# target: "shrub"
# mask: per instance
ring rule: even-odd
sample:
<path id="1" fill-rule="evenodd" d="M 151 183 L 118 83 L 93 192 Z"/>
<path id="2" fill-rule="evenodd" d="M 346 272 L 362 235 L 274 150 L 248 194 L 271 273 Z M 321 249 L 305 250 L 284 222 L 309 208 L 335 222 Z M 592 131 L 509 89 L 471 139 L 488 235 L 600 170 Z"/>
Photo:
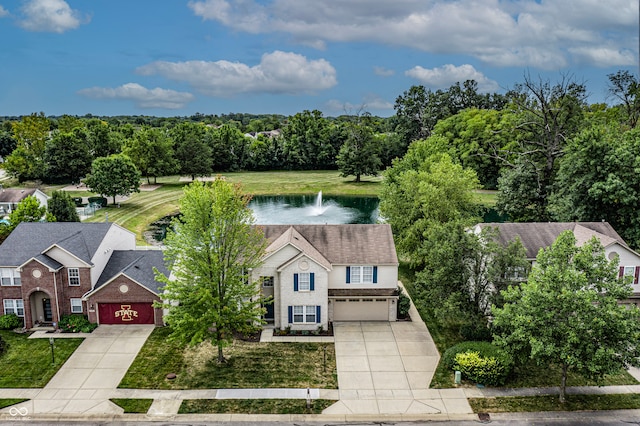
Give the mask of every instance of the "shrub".
<path id="1" fill-rule="evenodd" d="M 108 201 L 105 197 L 101 197 L 97 196 L 98 197 L 88 197 L 88 202 L 89 204 L 96 203 L 100 205 L 102 207 L 106 207 L 108 202 Z"/>
<path id="2" fill-rule="evenodd" d="M 91 323 L 88 320 L 86 316 L 79 314 L 74 314 L 70 315 L 63 315 L 59 323 L 60 328 L 63 332 L 78 333 L 76 332 L 91 333 L 97 326 L 97 324 Z"/>
<path id="3" fill-rule="evenodd" d="M 7 344 L 2 337 L 1 335 L 0 338 L 0 357 L 5 352 L 7 348 Z"/>
<path id="4" fill-rule="evenodd" d="M 7 330 L 23 327 L 24 325 L 23 319 L 22 319 L 15 314 L 0 315 L 0 329 Z"/>
<path id="5" fill-rule="evenodd" d="M 490 329 L 481 323 L 475 323 L 471 324 L 466 324 L 460 327 L 460 334 L 462 338 L 466 341 L 484 341 L 491 342 L 493 337 Z"/>
<path id="6" fill-rule="evenodd" d="M 405 295 L 401 288 L 399 288 L 397 307 L 397 317 L 402 319 L 407 317 L 409 313 L 411 301 L 409 297 Z"/>
<path id="7" fill-rule="evenodd" d="M 496 386 L 503 385 L 507 378 L 511 373 L 513 366 L 513 361 L 511 356 L 506 352 L 494 345 L 488 342 L 469 341 L 463 342 L 448 349 L 444 354 L 442 358 L 442 362 L 447 369 L 456 370 L 460 370 L 464 377 L 476 382 L 492 386 Z"/>

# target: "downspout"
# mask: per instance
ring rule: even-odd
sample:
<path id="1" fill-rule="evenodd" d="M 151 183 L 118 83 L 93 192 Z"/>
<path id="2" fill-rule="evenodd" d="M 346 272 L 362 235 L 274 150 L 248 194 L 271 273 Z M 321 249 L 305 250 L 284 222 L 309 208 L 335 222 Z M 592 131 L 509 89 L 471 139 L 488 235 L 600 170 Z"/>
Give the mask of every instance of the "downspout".
<path id="1" fill-rule="evenodd" d="M 53 274 L 54 280 L 54 288 L 56 304 L 57 317 L 58 321 L 57 320 L 56 326 L 59 327 L 59 323 L 61 319 L 60 315 L 59 298 L 58 292 L 57 289 L 57 284 L 56 273 L 54 270 Z"/>

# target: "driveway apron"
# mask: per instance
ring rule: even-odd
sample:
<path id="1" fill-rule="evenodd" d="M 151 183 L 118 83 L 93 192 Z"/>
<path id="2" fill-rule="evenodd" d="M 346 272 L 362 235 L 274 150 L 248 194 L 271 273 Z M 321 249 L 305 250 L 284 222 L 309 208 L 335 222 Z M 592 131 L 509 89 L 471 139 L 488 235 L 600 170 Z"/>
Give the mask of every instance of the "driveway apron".
<path id="1" fill-rule="evenodd" d="M 340 401 L 325 410 L 324 414 L 466 414 L 472 412 L 463 391 L 459 389 L 428 389 L 439 359 L 439 354 L 427 328 L 414 308 L 412 314 L 413 322 L 346 322 L 334 323 L 335 345 Z"/>
<path id="2" fill-rule="evenodd" d="M 117 387 L 148 337 L 154 329 L 153 325 L 101 325 L 88 336 L 44 388 L 31 400 L 15 406 L 19 408 L 25 407 L 29 413 L 40 414 L 58 413 L 63 414 L 122 414 L 122 409 L 109 401 L 109 397 Z"/>

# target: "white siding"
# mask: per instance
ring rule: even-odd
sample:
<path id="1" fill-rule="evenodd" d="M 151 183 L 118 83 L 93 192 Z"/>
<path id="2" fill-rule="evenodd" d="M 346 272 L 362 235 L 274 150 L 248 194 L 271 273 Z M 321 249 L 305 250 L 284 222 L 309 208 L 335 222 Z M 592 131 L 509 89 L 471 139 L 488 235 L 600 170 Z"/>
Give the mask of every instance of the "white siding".
<path id="1" fill-rule="evenodd" d="M 135 250 L 136 248 L 135 234 L 115 224 L 112 224 L 95 253 L 92 259 L 94 266 L 91 270 L 91 282 L 93 287 L 101 275 L 113 252 L 113 250 Z"/>
<path id="2" fill-rule="evenodd" d="M 76 257 L 68 253 L 68 252 L 57 247 L 53 247 L 48 251 L 47 250 L 46 255 L 57 261 L 66 267 L 87 267 L 87 264 L 83 262 Z"/>
<path id="3" fill-rule="evenodd" d="M 279 274 L 279 287 L 276 291 L 276 303 L 281 308 L 276 310 L 276 327 L 285 328 L 290 325 L 292 329 L 307 330 L 314 330 L 321 326 L 325 330 L 328 326 L 328 292 L 327 283 L 328 275 L 326 269 L 311 260 L 304 256 L 293 262 L 282 270 Z M 293 305 L 317 306 L 321 306 L 321 324 L 290 324 L 288 321 L 288 306 L 295 306 Z M 294 273 L 309 272 L 314 274 L 314 291 L 294 291 Z M 308 266 L 304 269 L 304 261 Z"/>
<path id="4" fill-rule="evenodd" d="M 375 289 L 386 288 L 391 288 L 395 289 L 397 287 L 398 275 L 397 266 L 383 265 L 370 265 L 373 266 L 377 266 L 377 283 L 360 283 L 358 284 L 346 283 L 346 269 L 347 265 L 334 265 L 332 270 L 329 275 L 329 288 L 334 289 L 351 289 L 358 288 L 367 289 L 371 288 Z"/>

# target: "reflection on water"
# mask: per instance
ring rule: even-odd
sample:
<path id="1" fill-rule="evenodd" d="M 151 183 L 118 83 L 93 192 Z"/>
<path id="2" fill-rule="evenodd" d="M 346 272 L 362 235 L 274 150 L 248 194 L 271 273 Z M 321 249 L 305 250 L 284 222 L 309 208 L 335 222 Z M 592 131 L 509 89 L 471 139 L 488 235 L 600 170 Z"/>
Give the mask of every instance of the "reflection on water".
<path id="1" fill-rule="evenodd" d="M 254 196 L 249 205 L 253 211 L 257 224 L 322 224 L 377 223 L 379 198 L 371 197 L 324 196 L 320 193 L 316 195 L 280 196 Z"/>

